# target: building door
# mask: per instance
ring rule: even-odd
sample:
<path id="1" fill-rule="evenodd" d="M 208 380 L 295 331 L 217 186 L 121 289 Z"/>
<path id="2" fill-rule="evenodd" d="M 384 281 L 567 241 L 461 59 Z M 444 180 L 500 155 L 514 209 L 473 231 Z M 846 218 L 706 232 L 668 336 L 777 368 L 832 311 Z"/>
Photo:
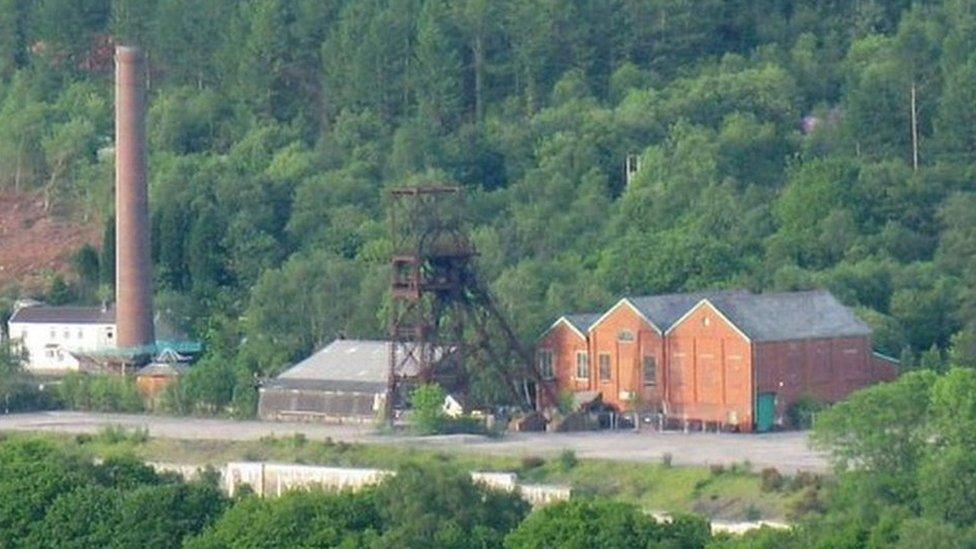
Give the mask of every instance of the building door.
<path id="1" fill-rule="evenodd" d="M 767 432 L 772 428 L 775 420 L 775 407 L 776 397 L 775 393 L 761 393 L 757 395 L 756 408 L 756 432 Z"/>

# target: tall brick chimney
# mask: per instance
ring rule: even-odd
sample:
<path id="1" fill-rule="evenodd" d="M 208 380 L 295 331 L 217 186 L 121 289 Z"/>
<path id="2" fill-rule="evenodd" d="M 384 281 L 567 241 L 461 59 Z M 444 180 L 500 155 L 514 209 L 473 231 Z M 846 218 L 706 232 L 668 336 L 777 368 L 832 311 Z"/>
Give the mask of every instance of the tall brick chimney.
<path id="1" fill-rule="evenodd" d="M 116 305 L 117 345 L 122 348 L 150 345 L 155 342 L 153 321 L 152 278 L 149 235 L 145 114 L 145 64 L 142 52 L 136 47 L 118 46 L 116 50 L 116 132 L 115 139 L 116 155 Z"/>

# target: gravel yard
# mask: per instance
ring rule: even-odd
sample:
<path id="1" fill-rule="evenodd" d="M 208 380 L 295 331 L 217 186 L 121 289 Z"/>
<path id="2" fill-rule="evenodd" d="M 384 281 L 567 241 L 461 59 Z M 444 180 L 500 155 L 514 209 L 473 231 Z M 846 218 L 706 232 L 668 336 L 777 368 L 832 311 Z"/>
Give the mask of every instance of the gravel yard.
<path id="1" fill-rule="evenodd" d="M 798 470 L 821 471 L 828 467 L 823 455 L 809 448 L 807 433 L 793 432 L 762 434 L 733 434 L 633 431 L 562 433 L 517 433 L 498 438 L 464 435 L 420 437 L 380 435 L 370 426 L 279 423 L 141 415 L 102 414 L 58 411 L 0 416 L 0 431 L 32 431 L 66 433 L 95 433 L 107 425 L 147 429 L 151 437 L 202 440 L 250 440 L 268 436 L 288 436 L 298 432 L 313 440 L 330 439 L 357 443 L 409 445 L 433 449 L 512 455 L 550 455 L 569 449 L 581 458 L 642 462 L 658 461 L 666 454 L 670 454 L 675 465 L 730 464 L 749 460 L 756 469 L 774 467 L 786 473 Z"/>

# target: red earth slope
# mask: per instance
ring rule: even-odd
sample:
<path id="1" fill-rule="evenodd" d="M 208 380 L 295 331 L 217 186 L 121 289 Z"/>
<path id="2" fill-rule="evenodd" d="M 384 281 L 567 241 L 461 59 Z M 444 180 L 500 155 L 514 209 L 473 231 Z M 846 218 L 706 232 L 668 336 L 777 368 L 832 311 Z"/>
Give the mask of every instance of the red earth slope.
<path id="1" fill-rule="evenodd" d="M 43 210 L 43 199 L 29 194 L 0 190 L 0 291 L 18 285 L 23 294 L 44 288 L 54 274 L 60 273 L 71 279 L 71 259 L 73 254 L 86 243 L 96 245 L 100 239 L 100 225 L 96 220 L 84 223 L 57 212 Z"/>

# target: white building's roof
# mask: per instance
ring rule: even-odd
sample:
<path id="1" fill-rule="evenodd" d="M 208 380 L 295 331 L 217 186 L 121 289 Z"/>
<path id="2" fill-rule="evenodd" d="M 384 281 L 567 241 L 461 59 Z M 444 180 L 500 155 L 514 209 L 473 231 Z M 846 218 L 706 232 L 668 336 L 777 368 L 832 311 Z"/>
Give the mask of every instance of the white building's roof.
<path id="1" fill-rule="evenodd" d="M 115 324 L 115 312 L 114 308 L 66 306 L 31 306 L 17 309 L 9 319 L 9 323 L 48 324 Z"/>

